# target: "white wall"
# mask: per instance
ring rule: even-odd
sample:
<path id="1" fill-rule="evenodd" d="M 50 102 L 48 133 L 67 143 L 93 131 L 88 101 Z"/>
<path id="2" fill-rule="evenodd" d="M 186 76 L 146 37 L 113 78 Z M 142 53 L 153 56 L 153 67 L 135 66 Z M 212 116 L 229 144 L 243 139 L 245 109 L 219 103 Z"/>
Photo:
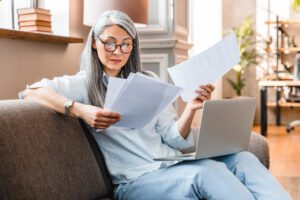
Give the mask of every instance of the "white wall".
<path id="1" fill-rule="evenodd" d="M 190 21 L 189 20 L 190 33 L 189 42 L 193 44 L 193 48 L 189 51 L 190 57 L 191 57 L 205 50 L 216 43 L 222 39 L 222 0 L 212 0 L 208 1 L 202 0 L 190 0 L 190 17 L 189 15 Z M 212 96 L 212 99 L 218 99 L 222 98 L 222 79 L 213 84 L 216 88 Z M 192 126 L 196 127 L 200 127 L 201 115 L 201 111 L 197 111 L 193 121 Z"/>
<path id="2" fill-rule="evenodd" d="M 205 50 L 216 43 L 222 39 L 222 0 L 212 0 L 208 1 L 202 0 L 190 0 L 190 36 L 189 40 L 194 45 L 190 52 L 190 57 L 191 57 Z M 213 99 L 217 99 L 222 98 L 222 80 L 220 80 L 214 84 L 216 88 L 215 92 L 213 94 Z"/>

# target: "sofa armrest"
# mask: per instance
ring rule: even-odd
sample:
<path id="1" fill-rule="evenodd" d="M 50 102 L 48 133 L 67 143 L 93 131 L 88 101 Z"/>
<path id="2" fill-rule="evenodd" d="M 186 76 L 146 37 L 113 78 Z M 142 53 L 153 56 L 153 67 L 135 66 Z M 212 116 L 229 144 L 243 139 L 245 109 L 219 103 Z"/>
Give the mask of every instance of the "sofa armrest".
<path id="1" fill-rule="evenodd" d="M 252 132 L 251 135 L 249 147 L 248 151 L 254 154 L 266 168 L 269 168 L 269 147 L 268 142 L 266 138 L 254 132 Z M 199 130 L 199 127 L 193 127 L 192 130 L 193 135 L 194 139 L 194 146 L 183 150 L 180 152 L 184 153 L 195 152 L 195 147 L 197 142 Z"/>
<path id="2" fill-rule="evenodd" d="M 269 149 L 269 145 L 267 139 L 263 136 L 257 133 L 253 132 L 252 131 L 251 135 L 249 147 L 249 152 L 253 153 L 268 170 L 269 168 L 270 162 Z"/>

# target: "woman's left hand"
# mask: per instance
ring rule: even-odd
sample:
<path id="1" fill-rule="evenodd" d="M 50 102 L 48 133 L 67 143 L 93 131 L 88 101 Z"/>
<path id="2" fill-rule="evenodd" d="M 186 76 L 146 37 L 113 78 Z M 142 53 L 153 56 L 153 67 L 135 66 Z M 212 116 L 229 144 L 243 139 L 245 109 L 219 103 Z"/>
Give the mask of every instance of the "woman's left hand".
<path id="1" fill-rule="evenodd" d="M 194 91 L 199 95 L 196 98 L 188 102 L 185 108 L 178 121 L 178 129 L 180 133 L 183 138 L 186 138 L 189 132 L 190 132 L 192 121 L 194 117 L 195 112 L 203 107 L 203 105 L 204 101 L 209 100 L 211 99 L 211 95 L 215 88 L 212 84 L 209 84 L 205 85 L 201 85 L 198 87 L 200 88 Z"/>
<path id="2" fill-rule="evenodd" d="M 193 111 L 195 111 L 201 109 L 203 106 L 204 101 L 209 100 L 211 99 L 211 95 L 215 88 L 212 84 L 209 84 L 205 85 L 201 85 L 198 87 L 200 88 L 194 91 L 198 94 L 199 94 L 196 98 L 188 102 L 187 106 Z"/>

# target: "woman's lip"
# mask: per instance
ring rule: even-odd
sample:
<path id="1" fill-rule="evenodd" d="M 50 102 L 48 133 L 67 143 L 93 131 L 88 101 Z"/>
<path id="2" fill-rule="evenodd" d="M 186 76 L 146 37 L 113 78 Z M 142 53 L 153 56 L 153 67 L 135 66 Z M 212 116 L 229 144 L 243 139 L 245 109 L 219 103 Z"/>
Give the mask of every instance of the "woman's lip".
<path id="1" fill-rule="evenodd" d="M 112 62 L 121 62 L 121 60 L 115 59 L 111 59 Z"/>

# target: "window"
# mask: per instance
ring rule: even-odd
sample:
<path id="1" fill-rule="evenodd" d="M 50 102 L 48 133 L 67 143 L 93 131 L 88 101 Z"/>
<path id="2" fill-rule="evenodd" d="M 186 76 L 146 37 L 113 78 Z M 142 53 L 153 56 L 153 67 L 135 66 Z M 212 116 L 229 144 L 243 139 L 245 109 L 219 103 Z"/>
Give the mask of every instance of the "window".
<path id="1" fill-rule="evenodd" d="M 11 29 L 12 27 L 12 14 L 11 9 L 12 5 L 11 4 L 11 0 L 2 0 L 0 3 L 0 28 L 4 28 Z"/>
<path id="2" fill-rule="evenodd" d="M 42 8 L 49 9 L 51 12 L 52 30 L 55 35 L 69 36 L 69 0 L 38 0 L 38 4 L 40 8 Z M 17 11 L 15 11 L 19 8 L 26 8 L 31 7 L 32 3 L 32 0 L 2 0 L 0 3 L 0 28 L 14 29 L 18 30 L 18 18 Z M 12 4 L 13 2 L 14 12 L 14 26 L 13 28 L 12 21 L 13 17 L 12 16 Z"/>

